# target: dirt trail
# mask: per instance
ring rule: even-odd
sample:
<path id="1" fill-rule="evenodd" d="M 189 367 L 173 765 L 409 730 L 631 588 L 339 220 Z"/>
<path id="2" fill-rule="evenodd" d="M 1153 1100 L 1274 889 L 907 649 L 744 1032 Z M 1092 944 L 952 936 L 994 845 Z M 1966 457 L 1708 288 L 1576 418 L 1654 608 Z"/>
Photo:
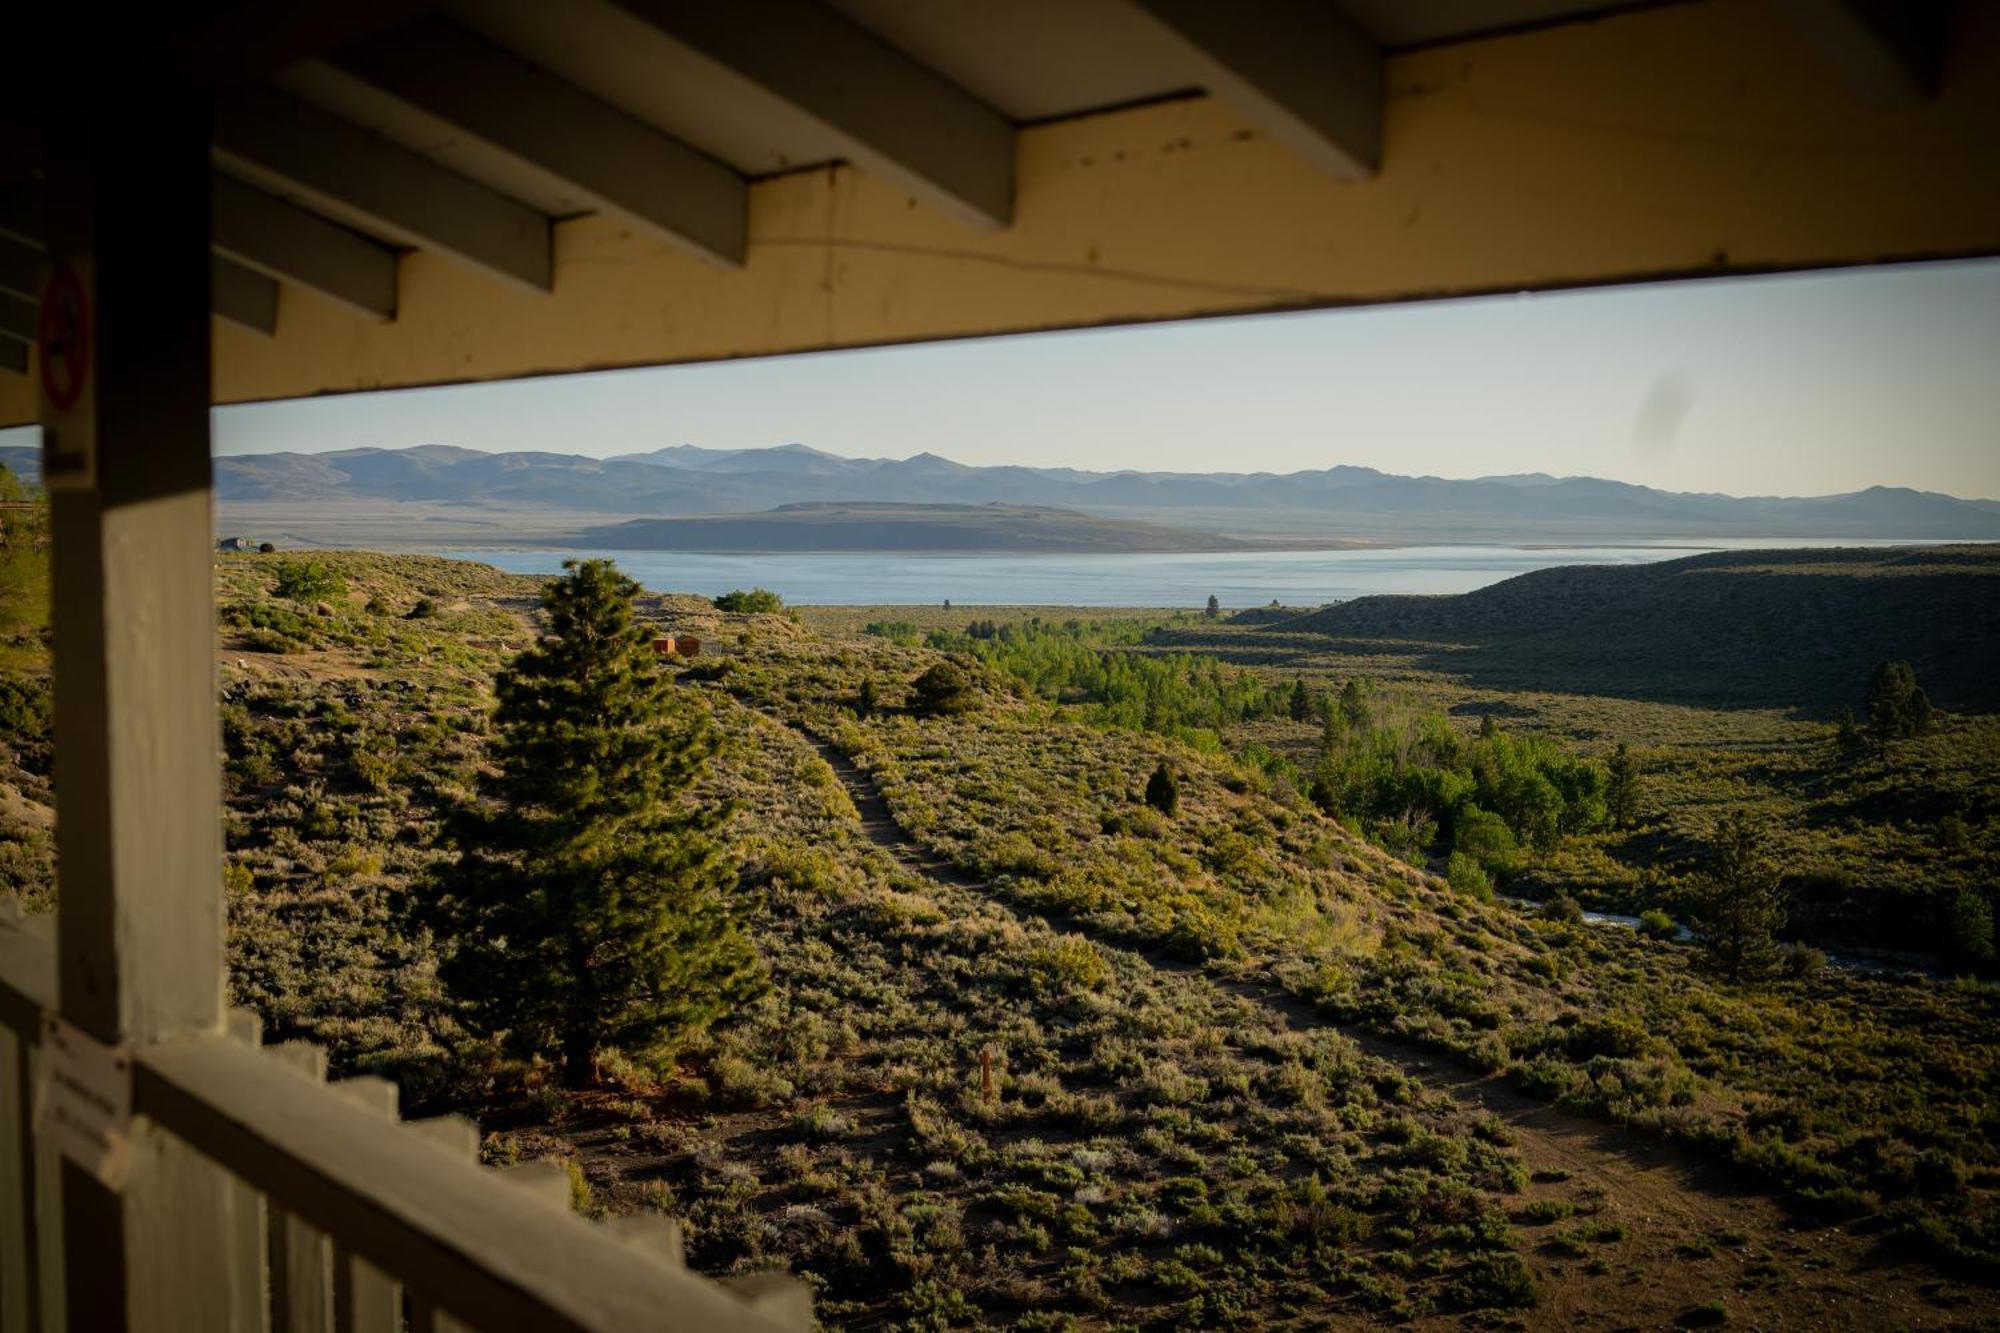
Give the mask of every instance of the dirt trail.
<path id="1" fill-rule="evenodd" d="M 1992 1316 L 1992 1293 L 1942 1282 L 1928 1268 L 1879 1258 L 1869 1240 L 1844 1230 L 1800 1224 L 1770 1197 L 1746 1186 L 1723 1164 L 1602 1122 L 1567 1114 L 1495 1077 L 1476 1073 L 1425 1047 L 1323 1019 L 1312 1006 L 1259 979 L 1222 978 L 1195 964 L 1141 951 L 1155 967 L 1205 976 L 1216 986 L 1256 1002 L 1294 1028 L 1333 1027 L 1362 1049 L 1456 1100 L 1468 1115 L 1490 1115 L 1503 1122 L 1532 1178 L 1519 1203 L 1597 1205 L 1594 1215 L 1545 1226 L 1523 1225 L 1545 1298 L 1526 1322 L 1535 1328 L 1670 1328 L 1708 1301 L 1722 1300 L 1732 1325 L 1759 1329 L 1839 1329 L 1971 1327 Z M 1026 913 L 974 875 L 920 846 L 898 824 L 876 781 L 839 750 L 778 714 L 766 713 L 810 742 L 848 790 L 866 836 L 916 874 L 968 889 L 1019 915 Z M 1550 1242 L 1555 1232 L 1578 1223 L 1622 1225 L 1626 1239 L 1573 1254 Z M 1089 925 L 1071 919 L 1044 917 L 1056 927 L 1090 935 Z"/>

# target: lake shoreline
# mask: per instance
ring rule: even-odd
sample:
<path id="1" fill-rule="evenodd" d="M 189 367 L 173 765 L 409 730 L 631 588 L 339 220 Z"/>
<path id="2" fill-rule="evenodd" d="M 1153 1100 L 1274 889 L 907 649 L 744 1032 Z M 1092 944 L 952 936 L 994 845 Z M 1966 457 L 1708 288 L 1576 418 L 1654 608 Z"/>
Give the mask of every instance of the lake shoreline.
<path id="1" fill-rule="evenodd" d="M 1831 548 L 1844 543 L 1770 538 L 1696 545 L 1583 545 L 1530 547 L 1473 544 L 1264 551 L 1050 554 L 788 552 L 770 554 L 681 552 L 428 544 L 426 552 L 487 563 L 512 574 L 558 574 L 565 560 L 606 557 L 652 592 L 714 596 L 737 588 L 766 587 L 794 605 L 1114 608 L 1139 606 L 1201 610 L 1212 595 L 1229 612 L 1280 605 L 1310 608 L 1377 594 L 1448 595 L 1470 592 L 1518 575 L 1559 566 L 1648 564 L 1728 549 Z M 1844 544 L 1894 547 L 1898 542 Z"/>

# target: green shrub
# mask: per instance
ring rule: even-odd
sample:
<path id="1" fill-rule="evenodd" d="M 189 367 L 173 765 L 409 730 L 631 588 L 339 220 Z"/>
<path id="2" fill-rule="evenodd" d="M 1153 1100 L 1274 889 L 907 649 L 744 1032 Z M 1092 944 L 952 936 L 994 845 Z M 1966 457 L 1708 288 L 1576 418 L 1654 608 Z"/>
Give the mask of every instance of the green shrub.
<path id="1" fill-rule="evenodd" d="M 1540 914 L 1543 919 L 1567 925 L 1579 924 L 1582 920 L 1582 908 L 1575 898 L 1566 893 L 1558 893 L 1544 902 L 1541 907 Z"/>
<path id="2" fill-rule="evenodd" d="M 1664 940 L 1677 939 L 1680 927 L 1665 911 L 1654 908 L 1642 912 L 1639 918 L 1639 931 L 1648 938 Z"/>
<path id="3" fill-rule="evenodd" d="M 1072 934 L 1063 936 L 1053 945 L 1036 949 L 1028 956 L 1031 969 L 1057 989 L 1094 990 L 1101 988 L 1110 977 L 1110 968 L 1102 954 L 1092 942 L 1082 936 Z"/>
<path id="4" fill-rule="evenodd" d="M 1994 911 L 1988 895 L 1979 889 L 1968 886 L 1960 889 L 1952 898 L 1947 911 L 1947 936 L 1952 952 L 1959 958 L 1976 966 L 1985 967 L 1993 964 L 1996 956 Z"/>
<path id="5" fill-rule="evenodd" d="M 276 596 L 296 601 L 329 599 L 344 596 L 348 590 L 345 576 L 336 568 L 323 560 L 284 560 L 277 567 L 276 580 L 273 590 Z"/>
<path id="6" fill-rule="evenodd" d="M 1826 964 L 1826 954 L 1802 942 L 1791 942 L 1781 948 L 1779 956 L 1780 967 L 1786 976 L 1795 979 L 1803 979 L 1820 971 Z"/>
<path id="7" fill-rule="evenodd" d="M 1481 901 L 1491 901 L 1493 895 L 1490 879 L 1479 861 L 1462 851 L 1452 851 L 1448 862 L 1446 879 L 1454 892 Z"/>
<path id="8" fill-rule="evenodd" d="M 759 587 L 748 590 L 735 590 L 716 597 L 712 604 L 720 611 L 736 613 L 775 613 L 781 611 L 784 605 L 782 599 L 777 593 Z"/>
<path id="9" fill-rule="evenodd" d="M 923 716 L 949 716 L 971 711 L 977 704 L 977 696 L 964 672 L 950 662 L 938 662 L 919 675 L 911 684 L 910 701 L 913 710 Z"/>
<path id="10" fill-rule="evenodd" d="M 1522 1257 L 1512 1252 L 1482 1254 L 1472 1261 L 1449 1288 L 1449 1296 L 1454 1304 L 1465 1309 L 1518 1309 L 1531 1307 L 1539 1302 L 1539 1294 L 1532 1271 Z"/>

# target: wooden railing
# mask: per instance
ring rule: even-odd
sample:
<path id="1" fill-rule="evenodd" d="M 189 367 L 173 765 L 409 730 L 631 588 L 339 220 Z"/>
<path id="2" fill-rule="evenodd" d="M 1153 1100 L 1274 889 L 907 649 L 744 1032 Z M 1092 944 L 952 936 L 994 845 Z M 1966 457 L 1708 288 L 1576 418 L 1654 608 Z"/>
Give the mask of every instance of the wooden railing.
<path id="1" fill-rule="evenodd" d="M 157 1328 L 282 1333 L 446 1333 L 453 1330 L 565 1330 L 726 1329 L 733 1333 L 775 1333 L 812 1327 L 810 1300 L 804 1285 L 783 1276 L 714 1283 L 683 1267 L 678 1224 L 658 1214 L 589 1222 L 571 1212 L 568 1171 L 547 1162 L 500 1169 L 479 1167 L 477 1128 L 459 1116 L 402 1123 L 393 1083 L 366 1077 L 326 1083 L 324 1052 L 303 1042 L 261 1046 L 254 1014 L 231 1010 L 227 1031 L 130 1050 L 133 1151 L 149 1155 L 151 1201 L 179 1213 L 177 1197 L 189 1198 L 188 1216 L 222 1220 L 178 1243 L 222 1247 L 189 1270 L 227 1273 L 226 1290 L 183 1288 L 171 1263 L 110 1276 L 158 1306 Z M 56 1004 L 54 920 L 0 914 L 0 1331 L 65 1330 L 65 1287 L 91 1272 L 89 1262 L 64 1262 L 59 1154 L 32 1132 L 41 1033 Z"/>

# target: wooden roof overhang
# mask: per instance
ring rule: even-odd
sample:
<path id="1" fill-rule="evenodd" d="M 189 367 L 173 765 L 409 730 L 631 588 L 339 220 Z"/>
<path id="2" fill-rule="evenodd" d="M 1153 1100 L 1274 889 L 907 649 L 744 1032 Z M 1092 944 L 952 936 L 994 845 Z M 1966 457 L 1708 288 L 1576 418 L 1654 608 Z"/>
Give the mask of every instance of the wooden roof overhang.
<path id="1" fill-rule="evenodd" d="M 213 401 L 224 403 L 1103 324 L 2000 253 L 2000 5 L 1824 0 L 1706 0 L 1650 5 L 1538 0 L 567 0 L 299 1 L 162 6 L 137 31 L 125 8 L 72 4 L 30 14 L 0 132 L 0 425 L 34 420 L 34 303 L 44 274 L 42 181 L 50 130 L 136 73 L 212 88 Z"/>

